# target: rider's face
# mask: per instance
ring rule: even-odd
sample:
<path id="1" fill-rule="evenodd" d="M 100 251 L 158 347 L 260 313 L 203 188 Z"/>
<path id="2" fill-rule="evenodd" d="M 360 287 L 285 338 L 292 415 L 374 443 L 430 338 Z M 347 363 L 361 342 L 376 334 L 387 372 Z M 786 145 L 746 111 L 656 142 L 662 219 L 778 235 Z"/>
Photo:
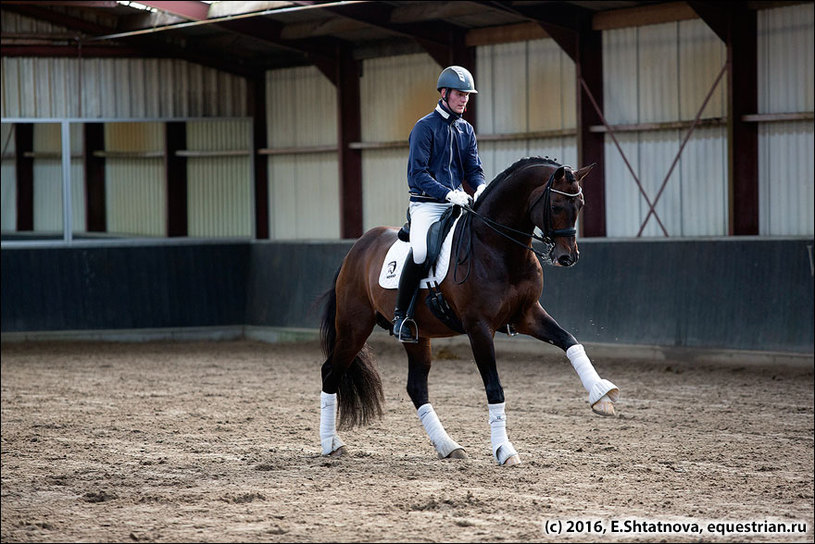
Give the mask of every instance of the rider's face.
<path id="1" fill-rule="evenodd" d="M 450 110 L 458 114 L 462 114 L 469 100 L 469 93 L 452 89 L 448 91 L 447 100 L 448 106 Z"/>

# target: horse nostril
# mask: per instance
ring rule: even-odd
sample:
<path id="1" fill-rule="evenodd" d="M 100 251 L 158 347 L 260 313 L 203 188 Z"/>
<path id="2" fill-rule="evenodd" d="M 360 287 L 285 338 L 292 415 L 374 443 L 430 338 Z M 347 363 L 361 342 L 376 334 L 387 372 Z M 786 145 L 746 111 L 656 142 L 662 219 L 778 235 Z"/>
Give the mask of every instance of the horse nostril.
<path id="1" fill-rule="evenodd" d="M 573 264 L 573 260 L 571 256 L 567 255 L 563 255 L 558 258 L 558 263 L 562 266 L 567 267 L 572 265 Z"/>

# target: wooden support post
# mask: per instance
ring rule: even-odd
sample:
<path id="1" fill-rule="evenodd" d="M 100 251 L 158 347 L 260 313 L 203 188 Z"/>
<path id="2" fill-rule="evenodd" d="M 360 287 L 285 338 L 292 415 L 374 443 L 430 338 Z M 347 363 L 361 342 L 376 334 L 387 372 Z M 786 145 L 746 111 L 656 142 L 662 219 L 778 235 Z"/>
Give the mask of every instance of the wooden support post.
<path id="1" fill-rule="evenodd" d="M 729 175 L 732 192 L 730 220 L 732 235 L 759 235 L 758 149 L 758 124 L 745 122 L 743 116 L 757 112 L 758 105 L 757 90 L 757 26 L 756 11 L 743 8 L 730 10 L 731 15 L 727 51 L 730 68 L 728 84 L 728 153 Z"/>
<path id="2" fill-rule="evenodd" d="M 268 156 L 257 154 L 257 150 L 265 149 L 267 145 L 267 138 L 265 74 L 261 74 L 250 80 L 248 96 L 248 110 L 252 118 L 254 166 L 253 178 L 254 184 L 255 239 L 266 239 L 270 238 L 269 217 Z"/>
<path id="3" fill-rule="evenodd" d="M 606 184 L 604 162 L 604 134 L 591 131 L 592 126 L 602 123 L 601 116 L 588 97 L 586 89 L 579 83 L 581 78 L 594 97 L 600 110 L 603 109 L 603 84 L 602 33 L 591 29 L 591 18 L 587 17 L 584 23 L 584 31 L 578 34 L 576 62 L 577 92 L 577 168 L 596 163 L 587 183 L 587 192 L 589 196 L 589 203 L 584 209 L 581 221 L 582 235 L 588 237 L 606 237 L 605 195 Z"/>
<path id="4" fill-rule="evenodd" d="M 29 123 L 14 123 L 15 139 L 16 191 L 17 192 L 16 213 L 17 231 L 34 231 L 34 190 L 33 157 L 25 155 L 33 151 L 33 131 L 34 125 Z"/>
<path id="5" fill-rule="evenodd" d="M 338 128 L 340 190 L 340 225 L 342 238 L 357 238 L 363 234 L 362 184 L 362 163 L 361 150 L 352 148 L 350 144 L 361 140 L 360 95 L 360 77 L 358 61 L 354 60 L 350 49 L 340 49 L 337 66 Z"/>
<path id="6" fill-rule="evenodd" d="M 84 137 L 83 156 L 85 177 L 86 228 L 88 232 L 106 232 L 106 191 L 105 158 L 93 154 L 105 150 L 104 137 L 104 123 L 85 123 L 83 127 Z"/>
<path id="7" fill-rule="evenodd" d="M 188 210 L 187 187 L 187 162 L 185 157 L 177 156 L 176 151 L 186 149 L 186 122 L 166 122 L 165 127 L 165 173 L 167 184 L 167 237 L 182 237 L 188 235 Z"/>
<path id="8" fill-rule="evenodd" d="M 758 157 L 758 126 L 744 117 L 756 114 L 758 106 L 757 89 L 757 22 L 756 11 L 748 8 L 747 4 L 722 4 L 706 1 L 687 1 L 690 6 L 708 26 L 727 45 L 728 78 L 727 101 L 728 118 L 727 129 L 729 198 L 729 234 L 734 235 L 759 235 Z"/>

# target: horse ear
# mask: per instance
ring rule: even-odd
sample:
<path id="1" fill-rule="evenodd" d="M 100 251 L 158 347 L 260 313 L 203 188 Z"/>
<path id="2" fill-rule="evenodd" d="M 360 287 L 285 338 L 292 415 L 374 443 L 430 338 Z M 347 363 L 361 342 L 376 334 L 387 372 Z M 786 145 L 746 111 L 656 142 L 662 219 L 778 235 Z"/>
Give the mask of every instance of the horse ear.
<path id="1" fill-rule="evenodd" d="M 558 180 L 559 180 L 564 177 L 565 172 L 565 168 L 564 166 L 560 166 L 555 172 L 553 175 L 553 179 Z"/>
<path id="2" fill-rule="evenodd" d="M 593 163 L 580 169 L 575 173 L 576 180 L 579 182 L 583 180 L 593 168 L 598 163 Z"/>

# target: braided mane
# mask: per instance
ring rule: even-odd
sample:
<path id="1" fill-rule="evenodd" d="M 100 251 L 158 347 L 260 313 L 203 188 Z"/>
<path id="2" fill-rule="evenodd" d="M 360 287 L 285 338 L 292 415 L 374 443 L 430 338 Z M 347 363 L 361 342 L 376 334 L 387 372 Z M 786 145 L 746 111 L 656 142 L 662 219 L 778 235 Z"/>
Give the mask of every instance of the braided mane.
<path id="1" fill-rule="evenodd" d="M 478 209 L 479 206 L 491 192 L 495 191 L 505 180 L 513 175 L 517 171 L 531 164 L 543 164 L 557 167 L 561 166 L 557 161 L 546 157 L 533 156 L 520 159 L 508 167 L 502 172 L 497 175 L 486 187 L 476 203 L 474 209 Z"/>

